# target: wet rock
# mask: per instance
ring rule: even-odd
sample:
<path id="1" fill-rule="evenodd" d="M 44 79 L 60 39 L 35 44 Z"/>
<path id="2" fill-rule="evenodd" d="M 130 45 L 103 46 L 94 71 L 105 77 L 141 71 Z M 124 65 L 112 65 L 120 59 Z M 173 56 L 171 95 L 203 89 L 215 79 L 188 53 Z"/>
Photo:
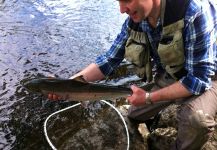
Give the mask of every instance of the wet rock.
<path id="1" fill-rule="evenodd" d="M 174 143 L 176 139 L 177 133 L 177 117 L 176 113 L 178 105 L 171 105 L 162 111 L 160 119 L 158 123 L 157 129 L 156 129 L 151 133 L 149 133 L 145 124 L 140 124 L 137 126 L 131 124 L 127 121 L 128 128 L 130 133 L 131 146 L 130 149 L 135 150 L 142 150 L 140 149 L 147 150 L 145 149 L 152 150 L 169 150 Z M 216 149 L 217 145 L 217 128 L 216 126 L 214 133 L 207 143 L 205 145 L 203 149 L 204 150 L 212 150 Z M 128 107 L 122 107 L 122 112 L 125 111 L 125 115 L 126 117 Z M 217 114 L 215 119 L 216 121 L 217 119 Z M 135 128 L 137 129 L 139 130 L 135 130 Z"/>
<path id="2" fill-rule="evenodd" d="M 139 124 L 141 125 L 136 124 L 129 120 L 128 116 L 127 118 L 127 113 L 129 106 L 130 105 L 124 105 L 119 107 L 119 110 L 122 114 L 126 122 L 128 128 L 130 139 L 130 150 L 148 150 L 147 139 L 147 135 L 148 137 L 149 132 L 148 132 L 146 127 L 145 124 Z M 141 130 L 138 130 L 139 129 Z"/>
<path id="3" fill-rule="evenodd" d="M 177 115 L 176 113 L 178 105 L 171 105 L 166 108 L 167 109 L 162 110 L 160 119 L 158 123 L 158 127 L 163 128 L 172 127 L 177 129 L 178 120 L 177 119 Z"/>
<path id="4" fill-rule="evenodd" d="M 217 127 L 216 125 L 214 132 L 212 136 L 209 140 L 205 145 L 203 149 L 204 150 L 213 150 L 217 149 Z M 217 121 L 217 116 L 216 114 L 215 120 Z"/>
<path id="5" fill-rule="evenodd" d="M 174 143 L 177 135 L 177 131 L 176 129 L 172 127 L 167 127 L 169 128 L 159 128 L 157 129 L 148 136 L 148 144 L 149 150 L 169 150 L 170 148 Z"/>

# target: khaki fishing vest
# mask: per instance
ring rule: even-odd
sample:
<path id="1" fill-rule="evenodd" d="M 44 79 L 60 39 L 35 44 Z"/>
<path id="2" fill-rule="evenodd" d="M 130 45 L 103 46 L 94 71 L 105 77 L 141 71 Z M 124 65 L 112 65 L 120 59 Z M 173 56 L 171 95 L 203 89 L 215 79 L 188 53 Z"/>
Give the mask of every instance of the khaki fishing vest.
<path id="1" fill-rule="evenodd" d="M 149 83 L 152 79 L 152 70 L 150 52 L 150 47 L 149 49 L 150 44 L 148 43 L 148 39 L 145 33 L 143 32 L 139 32 L 129 29 L 130 35 L 126 43 L 125 50 L 125 58 L 133 64 L 135 65 L 136 73 L 139 77 L 144 78 L 146 78 Z"/>
<path id="2" fill-rule="evenodd" d="M 184 29 L 184 20 L 182 17 L 181 19 L 177 21 L 163 27 L 161 39 L 157 50 L 159 56 L 162 64 L 165 69 L 173 78 L 177 80 L 177 78 L 174 74 L 178 72 L 184 68 L 184 61 L 185 61 L 183 41 L 182 32 L 183 27 Z M 146 81 L 149 82 L 152 80 L 152 70 L 150 52 L 150 44 L 146 33 L 138 31 L 133 30 L 135 29 L 130 28 L 128 29 L 129 35 L 129 37 L 126 43 L 125 50 L 125 58 L 136 66 L 136 72 L 140 78 L 146 78 Z M 164 20 L 164 14 L 165 10 L 166 0 L 162 0 L 161 5 L 161 20 L 165 21 Z"/>

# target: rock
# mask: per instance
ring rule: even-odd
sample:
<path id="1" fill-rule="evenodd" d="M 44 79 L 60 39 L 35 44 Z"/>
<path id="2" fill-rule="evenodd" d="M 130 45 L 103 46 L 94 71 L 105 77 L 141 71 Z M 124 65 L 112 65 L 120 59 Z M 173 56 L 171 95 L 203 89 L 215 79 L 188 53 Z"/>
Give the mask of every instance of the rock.
<path id="1" fill-rule="evenodd" d="M 135 150 L 169 150 L 170 148 L 174 143 L 176 139 L 177 133 L 177 117 L 176 112 L 178 105 L 170 105 L 170 106 L 163 110 L 157 127 L 152 133 L 149 133 L 145 124 L 140 124 L 137 126 L 134 124 L 130 123 L 126 116 L 127 116 L 127 107 L 122 107 L 122 113 L 124 109 L 125 115 L 125 119 L 127 120 L 127 124 L 129 127 L 130 136 L 130 140 L 131 144 L 130 149 Z M 212 150 L 217 149 L 217 128 L 216 126 L 214 133 L 207 143 L 205 145 L 203 149 L 204 150 Z M 217 115 L 215 119 L 216 121 L 217 119 Z"/>
<path id="2" fill-rule="evenodd" d="M 177 130 L 176 129 L 172 127 L 167 127 L 169 128 L 159 128 L 157 129 L 148 136 L 148 144 L 149 150 L 169 150 L 170 148 L 174 143 L 176 138 L 177 132 Z"/>
<path id="3" fill-rule="evenodd" d="M 147 140 L 147 136 L 148 132 L 146 129 L 147 129 L 145 125 L 146 124 L 141 124 L 139 125 L 130 121 L 128 117 L 127 118 L 127 113 L 129 106 L 130 105 L 123 105 L 119 107 L 119 110 L 124 118 L 126 122 L 128 128 L 130 139 L 130 150 L 148 150 Z M 140 133 L 138 129 L 142 130 Z M 137 127 L 141 126 L 140 127 L 140 128 Z"/>
<path id="4" fill-rule="evenodd" d="M 214 132 L 212 136 L 209 140 L 205 145 L 203 149 L 204 150 L 213 150 L 217 149 L 217 127 L 216 125 Z M 217 116 L 216 114 L 215 120 L 217 121 Z"/>
<path id="5" fill-rule="evenodd" d="M 166 109 L 162 110 L 160 119 L 158 123 L 158 127 L 163 128 L 172 127 L 176 129 L 177 129 L 178 120 L 177 119 L 177 115 L 176 113 L 178 105 L 172 104 L 173 105 L 169 105 Z"/>
<path id="6" fill-rule="evenodd" d="M 177 134 L 177 117 L 176 113 L 178 105 L 171 105 L 161 112 L 161 117 L 158 124 L 158 128 L 147 137 L 148 145 L 149 149 L 152 150 L 168 150 L 174 144 Z M 217 126 L 212 136 L 209 140 L 205 145 L 203 149 L 204 150 L 212 150 L 217 149 Z M 216 121 L 217 119 L 217 114 L 215 119 Z"/>

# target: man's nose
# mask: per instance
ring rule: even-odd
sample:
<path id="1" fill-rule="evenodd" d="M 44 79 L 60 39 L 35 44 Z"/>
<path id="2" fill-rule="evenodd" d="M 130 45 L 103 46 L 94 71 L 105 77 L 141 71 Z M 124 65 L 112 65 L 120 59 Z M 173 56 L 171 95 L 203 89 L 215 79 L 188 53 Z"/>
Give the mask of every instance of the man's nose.
<path id="1" fill-rule="evenodd" d="M 120 2 L 119 4 L 120 8 L 120 12 L 123 13 L 127 13 L 128 15 L 129 10 L 126 3 L 122 3 Z"/>

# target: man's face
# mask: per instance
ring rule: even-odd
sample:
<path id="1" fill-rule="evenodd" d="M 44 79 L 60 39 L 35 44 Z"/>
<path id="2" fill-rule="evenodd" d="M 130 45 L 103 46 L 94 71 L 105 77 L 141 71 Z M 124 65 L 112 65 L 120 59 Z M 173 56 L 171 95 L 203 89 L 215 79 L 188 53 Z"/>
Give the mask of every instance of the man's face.
<path id="1" fill-rule="evenodd" d="M 120 12 L 123 13 L 127 13 L 134 22 L 140 22 L 148 17 L 152 9 L 153 5 L 153 0 L 119 0 Z"/>

